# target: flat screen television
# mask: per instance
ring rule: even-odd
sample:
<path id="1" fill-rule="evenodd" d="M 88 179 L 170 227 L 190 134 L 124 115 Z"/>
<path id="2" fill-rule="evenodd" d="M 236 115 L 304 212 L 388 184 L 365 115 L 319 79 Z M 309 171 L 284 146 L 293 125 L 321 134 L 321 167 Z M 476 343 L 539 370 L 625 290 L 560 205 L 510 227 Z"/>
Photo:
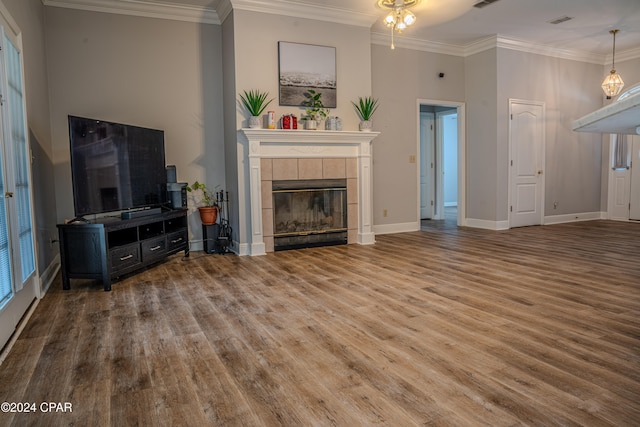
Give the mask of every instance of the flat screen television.
<path id="1" fill-rule="evenodd" d="M 72 178 L 75 216 L 80 217 L 85 215 L 161 206 L 167 203 L 165 158 L 164 145 L 164 131 L 82 117 L 68 116 L 70 142 Z"/>

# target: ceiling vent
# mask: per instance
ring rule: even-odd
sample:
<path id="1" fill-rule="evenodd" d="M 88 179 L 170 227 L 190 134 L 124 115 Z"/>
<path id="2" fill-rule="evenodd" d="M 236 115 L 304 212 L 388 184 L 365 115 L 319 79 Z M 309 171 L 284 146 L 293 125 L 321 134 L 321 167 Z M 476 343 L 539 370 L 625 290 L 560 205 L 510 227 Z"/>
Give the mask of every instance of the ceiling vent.
<path id="1" fill-rule="evenodd" d="M 498 1 L 500 0 L 483 0 L 479 2 L 473 5 L 477 8 L 482 8 Z"/>
<path id="2" fill-rule="evenodd" d="M 575 18 L 567 16 L 564 16 L 548 21 L 550 24 L 559 24 Z"/>

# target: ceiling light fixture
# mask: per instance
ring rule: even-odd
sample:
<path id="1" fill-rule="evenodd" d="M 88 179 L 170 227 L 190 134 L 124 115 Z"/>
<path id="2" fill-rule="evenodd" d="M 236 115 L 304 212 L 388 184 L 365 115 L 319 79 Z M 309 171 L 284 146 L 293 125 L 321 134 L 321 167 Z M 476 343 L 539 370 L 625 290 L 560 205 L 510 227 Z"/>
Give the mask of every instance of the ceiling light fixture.
<path id="1" fill-rule="evenodd" d="M 378 6 L 382 8 L 391 9 L 388 15 L 384 18 L 384 22 L 387 27 L 391 29 L 391 49 L 395 49 L 394 42 L 394 31 L 397 31 L 399 34 L 409 26 L 416 22 L 416 17 L 408 8 L 415 6 L 420 0 L 378 0 Z"/>
<path id="2" fill-rule="evenodd" d="M 616 72 L 615 67 L 615 37 L 619 30 L 615 29 L 608 32 L 613 35 L 613 47 L 612 64 L 612 68 L 609 75 L 605 78 L 601 86 L 608 99 L 609 98 L 618 95 L 624 86 L 624 83 L 620 75 Z"/>

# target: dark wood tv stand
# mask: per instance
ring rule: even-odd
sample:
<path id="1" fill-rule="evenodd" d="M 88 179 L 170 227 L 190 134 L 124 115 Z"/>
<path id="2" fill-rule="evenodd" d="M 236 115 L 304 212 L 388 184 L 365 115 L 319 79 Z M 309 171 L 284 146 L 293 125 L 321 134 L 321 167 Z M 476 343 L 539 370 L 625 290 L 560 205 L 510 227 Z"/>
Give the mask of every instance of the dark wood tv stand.
<path id="1" fill-rule="evenodd" d="M 185 251 L 185 257 L 189 255 L 187 216 L 187 209 L 178 209 L 157 214 L 121 220 L 120 216 L 100 218 L 94 221 L 58 225 L 63 289 L 70 289 L 70 278 L 95 279 L 102 280 L 105 291 L 111 291 L 111 281 L 120 276 L 137 271 L 180 251 Z"/>

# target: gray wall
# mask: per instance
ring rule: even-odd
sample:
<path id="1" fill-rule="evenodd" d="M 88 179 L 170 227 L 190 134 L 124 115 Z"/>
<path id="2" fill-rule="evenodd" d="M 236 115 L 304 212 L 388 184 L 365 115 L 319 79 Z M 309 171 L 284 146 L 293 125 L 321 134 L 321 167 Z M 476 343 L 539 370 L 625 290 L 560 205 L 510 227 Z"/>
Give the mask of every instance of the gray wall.
<path id="1" fill-rule="evenodd" d="M 570 213 L 600 212 L 600 170 L 602 161 L 600 135 L 596 134 L 573 132 L 572 125 L 574 120 L 601 107 L 602 93 L 600 88 L 602 65 L 556 58 L 506 49 L 498 49 L 498 139 L 499 153 L 504 153 L 498 163 L 498 201 L 497 220 L 506 220 L 508 216 L 508 204 L 507 195 L 509 171 L 507 155 L 508 151 L 508 126 L 509 98 L 544 102 L 546 122 L 545 179 L 545 215 L 558 215 Z"/>
<path id="2" fill-rule="evenodd" d="M 240 232 L 244 232 L 239 225 L 239 216 L 238 199 L 239 195 L 238 182 L 238 149 L 236 117 L 237 112 L 236 97 L 235 63 L 234 12 L 232 12 L 222 24 L 222 54 L 224 87 L 223 92 L 224 124 L 225 175 L 226 189 L 233 201 L 228 204 L 234 208 L 230 210 L 228 219 L 232 229 L 231 242 L 239 242 Z"/>
<path id="3" fill-rule="evenodd" d="M 46 11 L 47 33 L 47 53 L 51 99 L 51 121 L 58 221 L 73 217 L 73 201 L 71 181 L 67 115 L 76 115 L 165 130 L 166 163 L 176 165 L 178 181 L 191 183 L 198 179 L 212 187 L 225 184 L 223 138 L 221 29 L 219 25 L 212 25 L 48 7 Z M 189 218 L 193 238 L 200 238 L 200 221 L 193 204 L 194 200 L 189 201 L 193 211 Z"/>
<path id="4" fill-rule="evenodd" d="M 392 226 L 399 223 L 402 228 L 418 223 L 418 187 L 417 164 L 409 162 L 410 156 L 418 156 L 418 99 L 424 99 L 457 102 L 465 102 L 465 65 L 462 57 L 398 48 L 391 50 L 388 45 L 373 45 L 371 47 L 372 66 L 371 71 L 373 96 L 379 99 L 381 105 L 373 117 L 373 129 L 382 133 L 373 142 L 373 155 L 374 223 L 376 227 Z M 438 72 L 445 72 L 445 79 L 438 78 Z M 387 217 L 382 216 L 387 209 Z"/>
<path id="5" fill-rule="evenodd" d="M 496 221 L 497 215 L 498 147 L 497 143 L 498 135 L 497 97 L 498 89 L 497 49 L 493 48 L 465 58 L 466 115 L 466 153 L 467 163 L 466 186 L 466 207 L 467 217 L 479 220 Z"/>

